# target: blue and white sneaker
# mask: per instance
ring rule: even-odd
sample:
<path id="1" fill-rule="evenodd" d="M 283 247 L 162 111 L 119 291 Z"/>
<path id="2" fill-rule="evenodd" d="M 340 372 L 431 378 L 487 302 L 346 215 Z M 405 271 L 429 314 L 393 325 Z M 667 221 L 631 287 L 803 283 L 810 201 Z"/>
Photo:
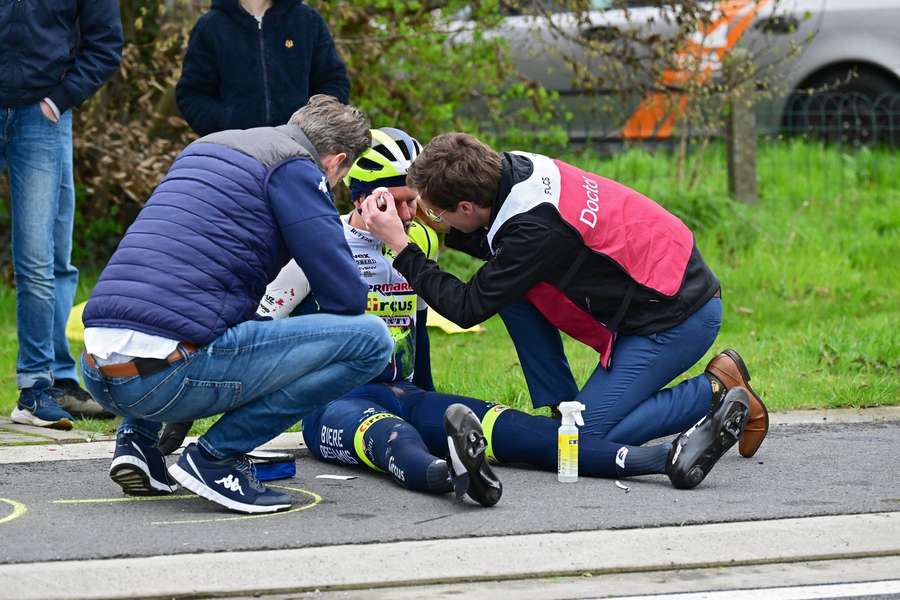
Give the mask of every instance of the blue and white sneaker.
<path id="1" fill-rule="evenodd" d="M 178 486 L 169 478 L 164 457 L 155 444 L 143 436 L 132 433 L 118 434 L 114 456 L 109 472 L 110 478 L 120 486 L 125 494 L 136 496 L 147 496 L 173 494 Z"/>
<path id="2" fill-rule="evenodd" d="M 192 443 L 186 447 L 178 461 L 169 468 L 170 475 L 182 486 L 198 495 L 233 511 L 248 513 L 268 513 L 289 509 L 294 499 L 289 495 L 270 490 L 260 483 L 256 476 L 254 464 L 245 456 L 215 461 L 206 459 L 196 444 Z"/>
<path id="3" fill-rule="evenodd" d="M 75 420 L 71 414 L 59 407 L 56 401 L 51 395 L 49 382 L 38 381 L 34 387 L 22 389 L 16 406 L 11 413 L 11 420 L 15 423 L 62 430 L 72 430 Z"/>

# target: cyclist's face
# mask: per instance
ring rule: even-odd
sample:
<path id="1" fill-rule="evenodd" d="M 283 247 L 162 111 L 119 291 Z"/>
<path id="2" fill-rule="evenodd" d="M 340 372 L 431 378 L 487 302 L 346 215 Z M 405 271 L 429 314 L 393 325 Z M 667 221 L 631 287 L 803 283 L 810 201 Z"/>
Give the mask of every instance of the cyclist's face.
<path id="1" fill-rule="evenodd" d="M 416 215 L 417 203 L 418 195 L 407 186 L 399 186 L 397 187 L 391 187 L 387 188 L 393 197 L 398 216 L 403 224 L 404 229 L 408 230 L 409 226 Z M 364 197 L 361 196 L 359 200 L 354 203 L 358 209 Z"/>
<path id="2" fill-rule="evenodd" d="M 416 214 L 417 201 L 418 195 L 407 186 L 402 186 L 398 187 L 392 187 L 388 188 L 394 198 L 396 209 L 399 217 L 402 222 L 405 229 L 409 229 L 409 226 Z"/>

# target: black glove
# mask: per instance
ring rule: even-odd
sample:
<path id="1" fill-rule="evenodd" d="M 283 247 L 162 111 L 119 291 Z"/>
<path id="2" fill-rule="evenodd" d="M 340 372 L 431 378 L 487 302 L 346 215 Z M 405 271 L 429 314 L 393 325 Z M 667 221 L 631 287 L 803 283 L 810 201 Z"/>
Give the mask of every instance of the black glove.
<path id="1" fill-rule="evenodd" d="M 172 423 L 167 423 L 161 435 L 158 445 L 160 452 L 164 455 L 170 454 L 180 448 L 193 424 L 193 420 L 188 422 Z"/>

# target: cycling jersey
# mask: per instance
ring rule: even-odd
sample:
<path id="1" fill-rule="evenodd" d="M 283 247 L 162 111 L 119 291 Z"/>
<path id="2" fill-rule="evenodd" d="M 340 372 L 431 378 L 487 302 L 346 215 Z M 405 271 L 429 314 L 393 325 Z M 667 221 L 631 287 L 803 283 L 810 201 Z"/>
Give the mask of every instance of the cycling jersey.
<path id="1" fill-rule="evenodd" d="M 368 232 L 350 225 L 349 214 L 341 217 L 345 238 L 360 272 L 368 288 L 366 312 L 382 317 L 388 327 L 396 346 L 391 361 L 382 374 L 372 381 L 412 381 L 416 359 L 416 329 L 417 313 L 426 309 L 427 305 L 420 299 L 405 278 L 393 268 L 393 253 L 383 243 Z M 314 295 L 303 272 L 295 262 L 291 260 L 268 286 L 257 311 L 260 315 L 278 319 L 288 317 L 311 291 Z M 414 220 L 410 230 L 427 227 Z M 423 251 L 434 257 L 437 249 L 425 247 Z M 431 236 L 410 236 L 415 240 L 422 237 L 427 240 Z"/>

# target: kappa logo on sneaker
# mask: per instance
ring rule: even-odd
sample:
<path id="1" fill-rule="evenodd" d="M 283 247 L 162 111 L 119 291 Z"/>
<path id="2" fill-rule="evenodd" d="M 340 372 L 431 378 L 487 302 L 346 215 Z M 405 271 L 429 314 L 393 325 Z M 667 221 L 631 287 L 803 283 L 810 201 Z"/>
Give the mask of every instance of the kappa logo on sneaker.
<path id="1" fill-rule="evenodd" d="M 625 462 L 629 449 L 623 446 L 617 451 L 616 458 L 616 465 L 624 470 L 625 467 Z"/>
<path id="2" fill-rule="evenodd" d="M 227 489 L 232 492 L 239 492 L 243 497 L 244 493 L 240 484 L 240 481 L 231 474 L 227 476 L 213 482 L 220 484 Z"/>

